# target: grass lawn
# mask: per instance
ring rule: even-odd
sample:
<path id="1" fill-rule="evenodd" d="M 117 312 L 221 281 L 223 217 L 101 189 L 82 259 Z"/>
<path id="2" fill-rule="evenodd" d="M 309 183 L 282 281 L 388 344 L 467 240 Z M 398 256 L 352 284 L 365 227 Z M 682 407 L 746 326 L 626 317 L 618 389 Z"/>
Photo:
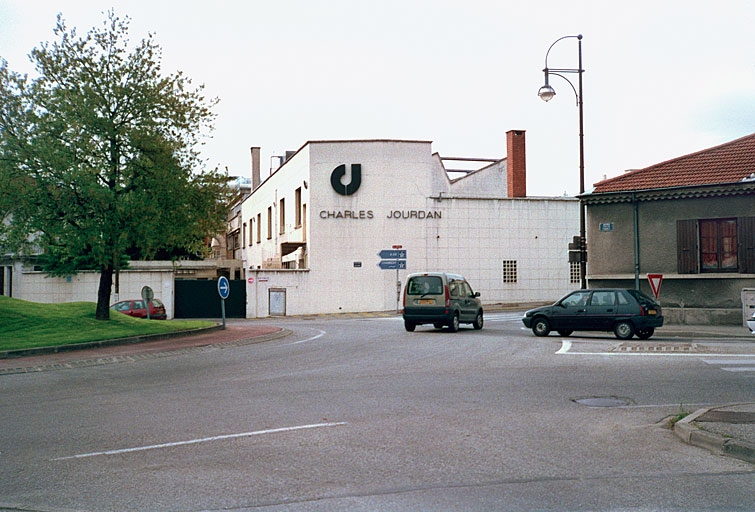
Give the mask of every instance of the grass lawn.
<path id="1" fill-rule="evenodd" d="M 0 295 L 0 351 L 65 345 L 143 335 L 180 331 L 212 326 L 214 322 L 194 320 L 170 320 L 166 321 L 138 319 L 111 311 L 109 321 L 100 321 L 95 319 L 96 304 L 88 302 L 52 304 L 27 302 Z"/>

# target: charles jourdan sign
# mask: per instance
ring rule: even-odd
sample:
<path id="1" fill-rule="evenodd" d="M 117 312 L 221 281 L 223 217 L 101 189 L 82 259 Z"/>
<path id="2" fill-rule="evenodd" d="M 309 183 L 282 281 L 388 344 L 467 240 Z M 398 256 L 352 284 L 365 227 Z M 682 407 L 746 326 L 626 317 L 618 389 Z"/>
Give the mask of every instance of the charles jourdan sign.
<path id="1" fill-rule="evenodd" d="M 340 164 L 332 172 L 330 178 L 331 185 L 335 192 L 344 196 L 349 196 L 355 194 L 360 187 L 362 179 L 361 164 L 351 164 L 350 168 L 351 172 L 350 180 L 347 184 L 342 181 L 346 174 L 346 164 Z M 342 219 L 367 220 L 375 218 L 375 212 L 372 210 L 321 210 L 318 215 L 322 219 Z M 442 219 L 442 212 L 438 210 L 389 210 L 386 216 L 389 219 Z"/>

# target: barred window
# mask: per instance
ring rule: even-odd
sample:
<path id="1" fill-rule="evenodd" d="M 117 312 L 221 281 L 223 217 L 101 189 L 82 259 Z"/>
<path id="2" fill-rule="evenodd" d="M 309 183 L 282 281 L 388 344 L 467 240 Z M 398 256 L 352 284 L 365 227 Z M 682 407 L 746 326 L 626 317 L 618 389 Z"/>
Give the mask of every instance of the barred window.
<path id="1" fill-rule="evenodd" d="M 573 284 L 581 283 L 581 269 L 580 262 L 570 262 L 570 283 Z"/>
<path id="2" fill-rule="evenodd" d="M 503 274 L 503 283 L 517 283 L 517 260 L 503 260 L 503 268 L 502 266 Z"/>

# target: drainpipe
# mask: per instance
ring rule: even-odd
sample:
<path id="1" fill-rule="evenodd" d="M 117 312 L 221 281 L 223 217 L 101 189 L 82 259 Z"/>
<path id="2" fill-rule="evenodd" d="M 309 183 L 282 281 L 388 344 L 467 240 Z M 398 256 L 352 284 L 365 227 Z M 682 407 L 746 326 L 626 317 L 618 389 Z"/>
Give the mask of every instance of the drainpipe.
<path id="1" fill-rule="evenodd" d="M 640 291 L 639 276 L 640 265 L 639 254 L 639 232 L 638 209 L 638 201 L 634 192 L 632 194 L 634 225 L 634 254 L 635 276 L 635 289 Z"/>

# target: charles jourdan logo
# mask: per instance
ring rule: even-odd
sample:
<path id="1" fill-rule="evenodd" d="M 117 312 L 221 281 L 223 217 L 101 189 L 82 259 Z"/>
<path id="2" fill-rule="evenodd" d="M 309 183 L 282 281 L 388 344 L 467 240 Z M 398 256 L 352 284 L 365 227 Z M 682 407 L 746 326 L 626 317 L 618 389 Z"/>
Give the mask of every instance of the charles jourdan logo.
<path id="1" fill-rule="evenodd" d="M 354 194 L 360 186 L 361 182 L 361 164 L 351 164 L 351 178 L 349 183 L 343 183 L 342 180 L 346 174 L 346 164 L 341 164 L 334 169 L 331 175 L 331 183 L 332 187 L 338 194 L 346 196 Z"/>

